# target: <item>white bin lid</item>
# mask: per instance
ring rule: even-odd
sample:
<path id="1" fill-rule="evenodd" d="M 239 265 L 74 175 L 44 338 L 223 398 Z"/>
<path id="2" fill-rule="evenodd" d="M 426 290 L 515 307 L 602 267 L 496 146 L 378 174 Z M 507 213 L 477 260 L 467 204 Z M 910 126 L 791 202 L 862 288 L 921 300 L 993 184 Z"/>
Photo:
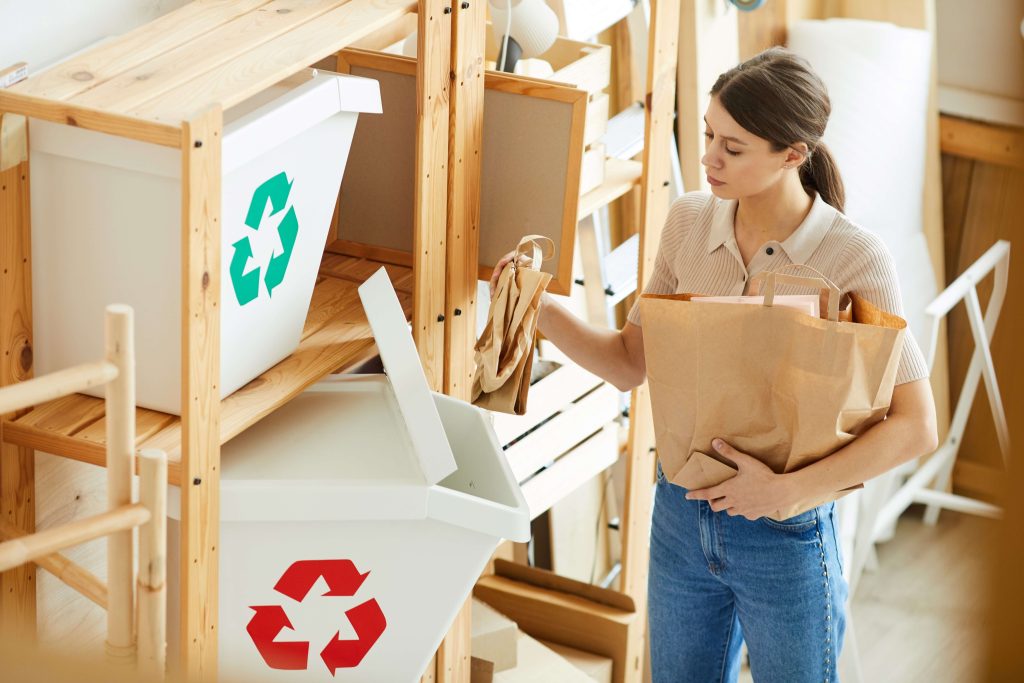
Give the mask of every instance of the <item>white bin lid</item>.
<path id="1" fill-rule="evenodd" d="M 381 113 L 382 108 L 378 81 L 368 78 L 337 74 L 311 69 L 268 88 L 263 92 L 225 112 L 224 133 L 222 145 L 222 172 L 226 174 L 302 132 L 341 112 L 362 113 Z"/>
<path id="2" fill-rule="evenodd" d="M 456 470 L 457 466 L 441 420 L 434 402 L 402 308 L 385 269 L 382 267 L 359 287 L 359 294 L 378 347 L 383 365 L 394 391 L 400 412 L 405 420 L 415 453 L 425 479 L 429 485 L 436 484 Z"/>

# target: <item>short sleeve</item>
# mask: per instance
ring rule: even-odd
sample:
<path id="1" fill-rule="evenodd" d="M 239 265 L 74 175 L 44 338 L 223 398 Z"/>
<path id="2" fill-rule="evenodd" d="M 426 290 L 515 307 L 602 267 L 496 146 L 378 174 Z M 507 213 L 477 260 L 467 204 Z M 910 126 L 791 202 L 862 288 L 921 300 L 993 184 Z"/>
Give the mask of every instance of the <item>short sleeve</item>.
<path id="1" fill-rule="evenodd" d="M 692 192 L 684 195 L 675 201 L 671 207 L 663 229 L 652 275 L 643 291 L 644 294 L 676 294 L 678 278 L 675 269 L 680 260 L 680 252 L 693 225 L 702 208 L 708 203 L 711 194 L 704 192 Z M 640 302 L 638 297 L 627 317 L 627 322 L 641 326 Z"/>
<path id="2" fill-rule="evenodd" d="M 885 244 L 878 236 L 863 229 L 858 229 L 841 251 L 837 259 L 835 280 L 847 291 L 856 293 L 881 309 L 905 319 L 899 281 L 892 257 Z M 895 382 L 897 385 L 929 377 L 929 372 L 925 358 L 912 331 L 907 327 Z"/>

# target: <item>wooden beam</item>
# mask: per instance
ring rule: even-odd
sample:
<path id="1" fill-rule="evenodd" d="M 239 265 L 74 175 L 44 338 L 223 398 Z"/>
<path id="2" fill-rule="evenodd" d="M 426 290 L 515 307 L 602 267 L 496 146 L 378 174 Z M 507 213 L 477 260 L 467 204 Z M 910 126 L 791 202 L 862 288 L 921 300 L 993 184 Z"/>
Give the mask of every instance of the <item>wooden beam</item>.
<path id="1" fill-rule="evenodd" d="M 414 198 L 413 275 L 415 280 L 412 322 L 414 338 L 431 390 L 442 391 L 445 365 L 445 330 L 446 262 L 448 187 L 449 112 L 452 19 L 444 10 L 450 4 L 445 0 L 423 0 L 418 16 L 417 105 L 417 141 Z"/>
<path id="2" fill-rule="evenodd" d="M 477 277 L 479 258 L 480 183 L 485 78 L 484 63 L 486 8 L 484 2 L 451 2 L 454 16 L 451 37 L 451 100 L 449 126 L 447 241 L 445 316 L 446 320 L 444 346 L 444 392 L 465 401 L 471 398 L 475 336 Z M 470 603 L 469 599 L 461 608 L 437 653 L 436 679 L 438 683 L 461 683 L 469 680 L 471 667 L 470 640 L 471 636 Z"/>
<path id="3" fill-rule="evenodd" d="M 137 637 L 138 645 L 137 660 L 139 673 L 158 681 L 164 676 L 166 649 L 166 556 L 167 536 L 166 513 L 167 483 L 167 463 L 166 454 L 157 450 L 145 450 L 140 455 L 140 503 L 151 513 L 150 521 L 139 529 L 139 569 L 137 591 Z"/>
<path id="4" fill-rule="evenodd" d="M 452 136 L 449 146 L 449 184 L 446 317 L 450 320 L 446 329 L 445 350 L 445 393 L 468 401 L 472 385 L 479 245 L 481 151 L 483 136 L 485 20 L 486 15 L 484 2 L 457 3 L 453 4 L 454 16 L 453 34 L 450 132 Z M 467 649 L 465 666 L 468 673 L 469 658 Z"/>
<path id="5" fill-rule="evenodd" d="M 37 566 L 46 570 L 67 585 L 104 610 L 107 606 L 107 589 L 106 584 L 93 574 L 58 552 L 37 557 L 33 561 Z M 22 537 L 27 535 L 0 519 L 0 539 L 9 540 Z"/>
<path id="6" fill-rule="evenodd" d="M 133 311 L 129 306 L 116 304 L 107 307 L 105 323 L 106 362 L 116 368 L 116 376 L 107 384 L 105 392 L 107 463 L 106 467 L 108 509 L 114 510 L 131 504 L 135 453 L 135 368 Z M 111 533 L 107 540 L 107 573 L 108 593 L 106 650 L 109 660 L 133 662 L 135 654 L 134 618 L 134 574 L 135 548 L 134 529 L 127 528 L 121 531 Z"/>
<path id="7" fill-rule="evenodd" d="M 31 239 L 29 189 L 29 163 L 22 160 L 0 172 L 0 303 L 0 386 L 6 386 L 31 378 L 33 369 L 32 340 Z M 0 444 L 0 518 L 20 532 L 31 533 L 35 528 L 35 486 L 34 451 L 4 442 Z M 22 636 L 36 632 L 35 566 L 23 566 L 0 575 L 0 625 L 5 635 Z M 15 136 L 20 136 L 16 147 L 26 150 L 24 119 L 0 110 L 0 128 L 10 131 L 5 141 L 10 144 Z M 19 121 L 17 132 L 9 130 L 13 121 Z M 10 420 L 15 414 L 0 416 Z"/>
<path id="8" fill-rule="evenodd" d="M 117 377 L 118 369 L 111 363 L 104 361 L 96 361 L 49 373 L 43 377 L 28 380 L 12 385 L 0 394 L 0 414 L 4 414 L 33 406 L 71 394 L 83 392 L 88 389 L 105 384 Z"/>
<path id="9" fill-rule="evenodd" d="M 219 566 L 216 550 L 219 535 L 220 375 L 220 318 L 221 150 L 222 112 L 218 106 L 182 126 L 182 289 L 181 336 L 182 360 L 181 461 L 182 465 L 180 567 L 182 674 L 192 681 L 215 681 L 217 677 L 217 621 Z"/>
<path id="10" fill-rule="evenodd" d="M 150 121 L 64 102 L 57 102 L 26 95 L 21 95 L 0 89 L 0 111 L 7 112 L 124 137 L 169 147 L 179 147 L 181 139 L 181 130 L 179 126 L 160 122 Z"/>
<path id="11" fill-rule="evenodd" d="M 940 118 L 940 136 L 942 153 L 1017 169 L 1024 169 L 1024 130 L 1014 127 L 991 124 L 943 114 Z"/>
<path id="12" fill-rule="evenodd" d="M 676 99 L 675 89 L 680 36 L 680 4 L 669 0 L 657 0 L 651 7 L 646 94 L 643 170 L 640 187 L 641 198 L 638 279 L 638 291 L 642 291 L 650 279 L 664 223 L 668 215 L 671 177 L 669 140 L 673 130 Z M 640 614 L 646 614 L 648 573 L 647 568 L 655 461 L 653 428 L 648 390 L 645 384 L 632 392 L 630 407 L 630 430 L 627 448 L 625 494 L 622 524 L 622 573 L 620 579 L 621 591 L 633 599 Z M 645 647 L 644 618 L 627 632 L 627 675 L 642 676 Z"/>
<path id="13" fill-rule="evenodd" d="M 22 535 L 0 544 L 0 571 L 35 561 L 40 558 L 80 544 L 106 536 L 124 531 L 130 532 L 134 527 L 146 523 L 150 518 L 150 512 L 138 504 L 130 504 L 118 507 L 99 514 L 28 535 Z M 129 638 L 131 623 L 129 622 Z"/>
<path id="14" fill-rule="evenodd" d="M 706 177 L 700 162 L 705 146 L 703 117 L 710 100 L 709 92 L 720 74 L 735 66 L 739 57 L 737 11 L 726 3 L 703 0 L 680 0 L 681 21 L 679 31 L 678 110 L 679 114 L 678 129 L 684 187 L 689 191 L 707 189 Z M 652 42 L 649 52 L 652 57 L 656 51 Z"/>

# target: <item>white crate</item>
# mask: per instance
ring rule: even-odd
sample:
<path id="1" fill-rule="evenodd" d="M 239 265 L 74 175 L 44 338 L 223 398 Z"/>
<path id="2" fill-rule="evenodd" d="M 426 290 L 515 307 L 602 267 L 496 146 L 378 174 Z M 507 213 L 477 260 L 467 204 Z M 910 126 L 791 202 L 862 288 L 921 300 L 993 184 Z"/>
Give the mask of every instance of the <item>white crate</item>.
<path id="1" fill-rule="evenodd" d="M 37 373 L 43 374 L 103 355 L 103 336 L 93 323 L 111 301 L 131 305 L 136 314 L 137 404 L 176 415 L 181 411 L 181 205 L 181 151 L 79 128 L 30 119 L 30 136 L 34 350 Z M 226 396 L 293 352 L 299 342 L 359 112 L 381 112 L 377 81 L 310 71 L 306 79 L 291 79 L 226 112 L 222 148 L 220 264 L 210 264 L 221 273 L 221 328 L 220 377 L 215 379 L 220 397 Z"/>
<path id="2" fill-rule="evenodd" d="M 467 403 L 429 392 L 400 306 L 383 269 L 359 288 L 387 375 L 339 375 L 328 378 L 226 444 L 222 451 L 220 493 L 219 671 L 222 679 L 244 681 L 343 681 L 365 683 L 412 682 L 418 680 L 502 537 L 525 543 L 530 538 L 528 507 L 499 447 L 487 413 Z M 169 586 L 173 605 L 179 589 L 177 548 L 178 488 L 171 487 Z M 167 629 L 172 638 L 178 633 L 177 623 Z"/>

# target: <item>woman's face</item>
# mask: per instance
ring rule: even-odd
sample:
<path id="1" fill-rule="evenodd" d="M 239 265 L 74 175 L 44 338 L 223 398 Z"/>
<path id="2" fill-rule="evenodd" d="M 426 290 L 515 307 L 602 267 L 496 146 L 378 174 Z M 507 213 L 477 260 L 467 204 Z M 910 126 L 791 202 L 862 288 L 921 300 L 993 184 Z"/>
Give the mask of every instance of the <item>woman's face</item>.
<path id="1" fill-rule="evenodd" d="M 706 172 L 713 195 L 723 199 L 738 199 L 759 194 L 780 182 L 789 168 L 795 168 L 804 157 L 792 149 L 788 148 L 778 152 L 773 151 L 769 141 L 756 136 L 740 126 L 720 103 L 717 97 L 712 97 L 705 116 L 705 153 L 701 160 Z"/>

